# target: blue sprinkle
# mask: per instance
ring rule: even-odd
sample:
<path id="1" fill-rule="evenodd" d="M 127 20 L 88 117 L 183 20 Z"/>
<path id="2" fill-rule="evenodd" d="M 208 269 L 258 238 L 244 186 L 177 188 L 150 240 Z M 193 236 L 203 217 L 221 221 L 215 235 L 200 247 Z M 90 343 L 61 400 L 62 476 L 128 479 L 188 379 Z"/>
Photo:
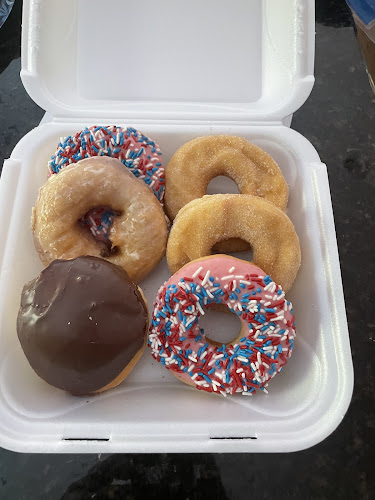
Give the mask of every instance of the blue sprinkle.
<path id="1" fill-rule="evenodd" d="M 209 383 L 212 384 L 212 380 L 206 375 L 202 373 L 199 374 Z"/>

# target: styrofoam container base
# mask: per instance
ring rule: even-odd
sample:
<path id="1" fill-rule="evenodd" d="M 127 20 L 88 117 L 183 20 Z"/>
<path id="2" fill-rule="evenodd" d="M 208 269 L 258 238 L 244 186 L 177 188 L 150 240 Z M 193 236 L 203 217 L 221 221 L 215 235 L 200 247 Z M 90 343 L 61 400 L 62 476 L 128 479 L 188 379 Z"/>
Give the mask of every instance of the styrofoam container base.
<path id="1" fill-rule="evenodd" d="M 303 449 L 321 441 L 339 424 L 349 404 L 353 382 L 352 366 L 329 189 L 326 169 L 312 145 L 298 133 L 281 125 L 252 125 L 133 123 L 115 123 L 133 126 L 153 138 L 161 147 L 166 164 L 177 148 L 190 139 L 204 135 L 225 133 L 244 137 L 267 151 L 278 163 L 289 185 L 290 194 L 287 212 L 295 227 L 301 243 L 302 265 L 288 298 L 293 302 L 296 319 L 297 335 L 294 352 L 283 372 L 270 382 L 268 395 L 261 392 L 249 398 L 238 395 L 226 398 L 201 392 L 180 382 L 152 358 L 148 348 L 128 378 L 117 388 L 95 397 L 74 397 L 50 386 L 37 377 L 29 365 L 20 347 L 16 333 L 16 320 L 23 284 L 37 275 L 43 269 L 34 247 L 30 224 L 30 214 L 39 189 L 46 180 L 46 165 L 60 138 L 99 121 L 86 122 L 47 123 L 33 130 L 18 143 L 10 159 L 5 162 L 0 190 L 2 213 L 12 214 L 5 224 L 5 236 L 3 240 L 0 298 L 0 445 L 13 450 L 35 452 L 281 452 Z M 141 284 L 151 309 L 158 288 L 170 275 L 165 259 Z M 212 318 L 210 329 L 219 338 L 228 338 L 228 332 L 222 322 Z M 211 189 L 217 192 L 227 192 L 227 186 L 219 179 Z"/>

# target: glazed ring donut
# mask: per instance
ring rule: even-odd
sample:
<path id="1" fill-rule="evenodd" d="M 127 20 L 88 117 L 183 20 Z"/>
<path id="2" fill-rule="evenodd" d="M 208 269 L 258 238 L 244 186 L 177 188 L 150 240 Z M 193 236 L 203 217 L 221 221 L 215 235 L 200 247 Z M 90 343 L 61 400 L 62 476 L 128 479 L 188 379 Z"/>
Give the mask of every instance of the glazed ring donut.
<path id="1" fill-rule="evenodd" d="M 295 335 L 294 317 L 291 303 L 287 301 L 281 288 L 259 268 L 245 261 L 222 255 L 217 255 L 191 262 L 182 268 L 160 288 L 155 302 L 148 340 L 154 358 L 160 362 L 182 381 L 204 391 L 220 393 L 224 395 L 240 392 L 244 395 L 251 395 L 259 388 L 267 392 L 265 388 L 269 380 L 282 370 L 292 352 Z M 207 338 L 199 325 L 199 317 L 205 313 L 205 309 L 218 304 L 225 305 L 232 313 L 238 315 L 241 322 L 240 332 L 230 343 L 221 345 Z"/>
<path id="2" fill-rule="evenodd" d="M 162 155 L 159 146 L 151 139 L 135 129 L 130 127 L 126 128 L 112 125 L 113 126 L 95 126 L 86 128 L 72 136 L 61 139 L 57 149 L 48 164 L 48 177 L 59 172 L 62 168 L 86 158 L 94 156 L 107 156 L 118 158 L 131 173 L 145 182 L 162 204 L 164 197 L 165 176 Z M 108 233 L 114 217 L 114 213 L 106 207 L 98 207 L 82 216 L 81 222 L 93 235 L 96 240 L 110 245 Z"/>
<path id="3" fill-rule="evenodd" d="M 262 269 L 287 292 L 291 288 L 300 265 L 301 259 L 299 240 L 292 223 L 286 214 L 274 205 L 261 198 L 249 195 L 223 194 L 215 194 L 194 200 L 182 208 L 175 220 L 169 237 L 167 249 L 167 259 L 170 270 L 174 273 L 188 262 L 211 254 L 211 249 L 217 242 L 233 238 L 239 238 L 249 243 L 253 251 L 253 263 Z"/>
<path id="4" fill-rule="evenodd" d="M 122 267 L 134 281 L 139 281 L 147 275 L 162 258 L 165 253 L 167 237 L 167 228 L 163 210 L 159 202 L 149 189 L 122 166 L 119 160 L 102 156 L 86 159 L 63 169 L 59 175 L 52 176 L 40 190 L 32 215 L 32 224 L 35 246 L 44 265 L 48 265 L 53 259 L 69 259 L 82 255 L 102 256 L 107 260 Z M 90 234 L 77 221 L 92 208 L 106 205 L 119 214 L 114 220 L 109 235 L 112 244 L 111 253 L 106 246 L 95 241 Z"/>
<path id="5" fill-rule="evenodd" d="M 266 152 L 242 138 L 226 135 L 216 135 L 197 138 L 185 144 L 175 152 L 165 171 L 166 181 L 165 207 L 168 217 L 173 220 L 181 208 L 192 200 L 203 197 L 206 193 L 209 182 L 214 178 L 221 175 L 229 177 L 237 184 L 240 194 L 250 194 L 264 198 L 272 203 L 282 210 L 286 210 L 288 198 L 288 186 L 277 164 Z"/>

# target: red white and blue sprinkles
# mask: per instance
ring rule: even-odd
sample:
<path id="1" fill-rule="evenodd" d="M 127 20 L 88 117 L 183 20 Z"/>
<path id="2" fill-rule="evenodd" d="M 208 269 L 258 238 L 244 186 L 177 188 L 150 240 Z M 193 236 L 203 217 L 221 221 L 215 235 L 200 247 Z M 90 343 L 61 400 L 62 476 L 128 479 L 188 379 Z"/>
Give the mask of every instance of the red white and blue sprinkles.
<path id="1" fill-rule="evenodd" d="M 145 182 L 162 204 L 164 197 L 165 177 L 162 156 L 159 146 L 151 139 L 132 127 L 124 128 L 113 125 L 111 126 L 94 126 L 83 130 L 60 140 L 58 147 L 48 164 L 48 177 L 59 172 L 62 168 L 86 158 L 94 156 L 109 156 L 119 159 L 132 174 Z M 114 215 L 113 211 L 108 210 L 92 210 L 81 219 L 81 223 L 87 227 L 98 241 L 108 242 L 108 230 L 113 221 Z"/>
<path id="2" fill-rule="evenodd" d="M 221 265 L 230 263 L 223 274 L 216 272 L 216 277 L 210 270 L 211 259 L 193 262 L 183 268 L 181 276 L 177 280 L 173 277 L 160 288 L 155 303 L 149 332 L 148 341 L 153 357 L 185 381 L 195 384 L 196 388 L 204 391 L 220 393 L 224 395 L 239 393 L 243 395 L 253 395 L 258 388 L 267 393 L 267 384 L 283 367 L 292 353 L 295 335 L 295 326 L 292 305 L 286 298 L 280 286 L 275 283 L 257 267 L 246 262 L 249 272 L 243 274 L 236 272 L 236 268 L 243 268 L 243 263 L 239 266 L 234 258 L 214 257 L 221 260 Z M 242 337 L 233 343 L 218 347 L 206 340 L 203 329 L 199 327 L 199 318 L 212 304 L 225 304 L 232 313 L 238 315 L 244 327 Z M 175 276 L 180 275 L 180 270 Z"/>

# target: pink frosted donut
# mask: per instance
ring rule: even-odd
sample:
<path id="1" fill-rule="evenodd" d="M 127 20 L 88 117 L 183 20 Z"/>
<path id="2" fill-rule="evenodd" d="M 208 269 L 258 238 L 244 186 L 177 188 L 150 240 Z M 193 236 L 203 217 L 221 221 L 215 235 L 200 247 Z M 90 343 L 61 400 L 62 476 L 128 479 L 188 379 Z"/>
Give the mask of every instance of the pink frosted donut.
<path id="1" fill-rule="evenodd" d="M 285 299 L 285 295 L 280 286 L 275 283 L 259 268 L 248 262 L 223 255 L 216 255 L 190 262 L 173 275 L 159 290 L 155 301 L 151 325 L 149 330 L 148 343 L 152 351 L 152 356 L 184 382 L 204 391 L 220 393 L 224 395 L 240 392 L 244 395 L 251 395 L 258 389 L 266 391 L 267 382 L 282 370 L 292 352 L 295 335 L 295 327 L 292 304 Z M 230 311 L 238 316 L 241 322 L 240 332 L 230 344 L 221 345 L 206 338 L 203 330 L 199 325 L 199 317 L 205 313 L 205 309 L 215 304 L 225 304 Z"/>
<path id="2" fill-rule="evenodd" d="M 164 197 L 164 190 L 165 180 L 162 154 L 158 145 L 152 140 L 132 127 L 124 128 L 112 125 L 113 126 L 94 126 L 86 128 L 72 136 L 61 139 L 57 149 L 48 164 L 48 177 L 59 172 L 63 168 L 82 159 L 94 156 L 110 156 L 118 159 L 138 178 L 144 181 L 162 204 Z M 107 209 L 102 208 L 91 210 L 81 218 L 80 222 L 90 230 L 96 240 L 104 242 L 110 245 L 108 238 L 108 229 L 112 222 L 114 216 L 113 212 Z"/>

